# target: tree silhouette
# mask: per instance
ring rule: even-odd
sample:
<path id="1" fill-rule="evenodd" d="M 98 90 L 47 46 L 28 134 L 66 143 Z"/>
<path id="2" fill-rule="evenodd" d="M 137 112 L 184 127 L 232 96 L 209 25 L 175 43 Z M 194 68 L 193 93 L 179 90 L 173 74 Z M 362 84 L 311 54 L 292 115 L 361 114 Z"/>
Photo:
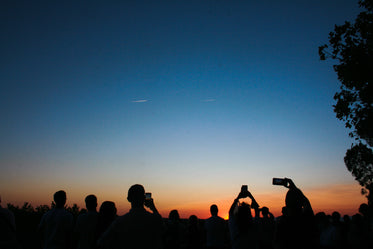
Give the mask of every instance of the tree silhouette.
<path id="1" fill-rule="evenodd" d="M 345 158 L 345 163 L 348 169 L 363 188 L 362 193 L 367 195 L 369 203 L 373 204 L 373 185 L 372 181 L 373 171 L 373 153 L 372 149 L 373 145 L 373 85 L 372 87 L 373 76 L 373 0 L 359 0 L 359 6 L 365 9 L 357 17 L 354 23 L 346 22 L 342 25 L 335 25 L 334 31 L 329 33 L 329 44 L 324 45 L 319 47 L 319 54 L 321 61 L 329 58 L 337 61 L 339 63 L 333 66 L 341 84 L 340 91 L 333 96 L 337 103 L 333 106 L 337 118 L 345 122 L 345 125 L 350 131 L 349 135 L 355 139 L 356 143 L 347 150 Z"/>

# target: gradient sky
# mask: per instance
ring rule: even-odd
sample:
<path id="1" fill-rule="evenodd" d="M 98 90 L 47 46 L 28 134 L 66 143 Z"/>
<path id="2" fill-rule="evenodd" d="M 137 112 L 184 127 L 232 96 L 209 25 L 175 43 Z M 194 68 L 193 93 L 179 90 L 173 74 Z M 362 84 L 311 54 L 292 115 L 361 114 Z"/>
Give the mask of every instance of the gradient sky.
<path id="1" fill-rule="evenodd" d="M 2 37 L 0 41 L 0 84 L 1 121 L 0 126 L 0 193 L 4 202 L 20 204 L 27 201 L 34 205 L 49 204 L 55 191 L 65 189 L 68 195 L 68 204 L 77 203 L 82 207 L 85 196 L 92 193 L 97 195 L 100 203 L 106 200 L 115 201 L 121 215 L 128 211 L 127 190 L 132 184 L 141 183 L 153 195 L 156 205 L 165 217 L 171 209 L 178 209 L 183 218 L 195 213 L 201 218 L 207 218 L 209 207 L 213 202 L 219 204 L 221 216 L 225 216 L 242 184 L 247 184 L 261 206 L 268 206 L 277 216 L 283 205 L 286 189 L 271 184 L 272 177 L 291 177 L 310 199 L 315 211 L 337 211 L 353 214 L 365 199 L 360 193 L 360 188 L 344 165 L 343 157 L 352 142 L 343 123 L 336 119 L 332 109 L 334 93 L 339 90 L 339 83 L 330 61 L 320 62 L 317 47 L 327 42 L 328 34 L 336 24 L 342 24 L 346 20 L 353 20 L 360 11 L 357 2 L 336 0 L 282 1 L 216 0 L 176 1 L 2 1 L 0 7 Z"/>

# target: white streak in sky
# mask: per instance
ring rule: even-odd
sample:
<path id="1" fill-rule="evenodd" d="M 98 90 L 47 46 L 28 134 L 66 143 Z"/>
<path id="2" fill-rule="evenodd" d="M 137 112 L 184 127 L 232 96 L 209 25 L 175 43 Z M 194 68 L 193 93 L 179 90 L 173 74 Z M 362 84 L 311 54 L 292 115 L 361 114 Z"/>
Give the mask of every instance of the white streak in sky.
<path id="1" fill-rule="evenodd" d="M 201 100 L 204 102 L 215 102 L 216 100 L 217 99 L 210 98 L 208 99 Z"/>
<path id="2" fill-rule="evenodd" d="M 149 101 L 145 99 L 140 99 L 142 100 L 138 100 L 130 101 L 133 103 L 144 103 Z"/>

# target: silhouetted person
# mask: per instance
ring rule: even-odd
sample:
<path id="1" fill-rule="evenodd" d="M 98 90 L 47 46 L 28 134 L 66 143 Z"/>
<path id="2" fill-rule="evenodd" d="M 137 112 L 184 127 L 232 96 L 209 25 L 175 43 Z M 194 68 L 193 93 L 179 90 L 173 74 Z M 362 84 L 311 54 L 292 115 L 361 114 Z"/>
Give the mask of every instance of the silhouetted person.
<path id="1" fill-rule="evenodd" d="M 274 232 L 275 226 L 275 222 L 273 214 L 269 211 L 268 207 L 264 207 L 260 209 L 260 210 L 262 214 L 262 218 L 260 218 L 259 226 L 260 240 L 260 248 L 263 249 L 272 249 L 273 247 Z"/>
<path id="2" fill-rule="evenodd" d="M 231 241 L 232 249 L 238 249 L 255 248 L 253 249 L 259 248 L 258 227 L 257 221 L 256 221 L 259 217 L 259 206 L 255 199 L 249 191 L 241 191 L 233 202 L 229 211 L 229 228 L 231 236 Z M 239 199 L 249 197 L 252 201 L 251 206 L 245 202 L 239 203 Z M 251 208 L 255 209 L 255 214 L 256 220 L 253 219 L 251 212 Z"/>
<path id="3" fill-rule="evenodd" d="M 309 201 L 299 188 L 297 188 L 291 179 L 286 179 L 288 183 L 287 187 L 289 189 L 286 195 L 285 202 L 288 214 L 279 221 L 276 228 L 275 237 L 275 248 L 284 249 L 305 249 L 318 248 L 319 241 L 318 232 L 312 208 Z"/>
<path id="4" fill-rule="evenodd" d="M 343 243 L 343 227 L 341 221 L 341 216 L 339 212 L 335 211 L 332 214 L 331 218 L 332 234 L 332 247 L 336 249 L 338 249 L 342 247 Z"/>
<path id="5" fill-rule="evenodd" d="M 131 203 L 131 210 L 126 214 L 116 219 L 98 241 L 98 245 L 103 248 L 111 249 L 114 248 L 123 248 L 130 249 L 134 248 L 138 249 L 161 248 L 161 241 L 162 219 L 155 206 L 153 199 L 149 199 L 145 200 L 145 191 L 142 185 L 138 184 L 131 186 L 128 192 L 127 200 Z M 144 205 L 152 211 L 152 213 L 145 210 Z"/>
<path id="6" fill-rule="evenodd" d="M 346 215 L 343 216 L 342 227 L 342 232 L 341 230 L 342 238 L 342 245 L 341 249 L 349 249 L 351 248 L 349 243 L 348 236 L 350 228 L 351 219 L 350 216 Z"/>
<path id="7" fill-rule="evenodd" d="M 332 225 L 331 219 L 324 212 L 320 212 L 315 215 L 315 219 L 317 223 L 319 234 L 320 248 L 325 249 L 329 249 L 333 248 L 333 235 L 334 229 Z"/>
<path id="8" fill-rule="evenodd" d="M 218 216 L 218 209 L 217 205 L 213 204 L 210 208 L 211 217 L 205 220 L 205 225 L 204 225 L 206 233 L 206 247 L 209 249 L 220 249 L 227 248 L 228 244 L 228 231 L 227 222 L 222 218 Z"/>
<path id="9" fill-rule="evenodd" d="M 353 215 L 351 220 L 351 224 L 348 236 L 349 242 L 352 248 L 357 249 L 370 248 L 372 247 L 368 247 L 368 236 L 364 223 L 363 218 L 360 214 L 356 214 L 354 215 Z"/>
<path id="10" fill-rule="evenodd" d="M 75 229 L 75 233 L 77 241 L 77 249 L 92 249 L 96 247 L 96 232 L 98 220 L 98 214 L 96 209 L 98 204 L 97 203 L 97 197 L 94 195 L 88 195 L 85 199 L 86 209 L 87 207 L 87 212 L 79 215 L 76 222 Z"/>
<path id="11" fill-rule="evenodd" d="M 54 194 L 55 208 L 49 211 L 42 216 L 39 226 L 39 231 L 42 237 L 43 247 L 45 249 L 70 249 L 71 245 L 73 226 L 73 215 L 67 211 L 66 211 L 64 207 L 66 202 L 66 195 L 65 191 L 61 190 Z"/>
<path id="12" fill-rule="evenodd" d="M 288 211 L 286 206 L 283 206 L 282 209 L 282 217 L 286 217 L 288 215 Z"/>
<path id="13" fill-rule="evenodd" d="M 199 223 L 198 219 L 196 215 L 191 215 L 189 218 L 188 223 L 186 241 L 187 241 L 186 246 L 187 249 L 202 249 L 203 247 L 203 232 L 199 224 Z"/>
<path id="14" fill-rule="evenodd" d="M 362 215 L 364 226 L 367 232 L 369 237 L 370 237 L 369 244 L 373 246 L 373 207 L 372 207 L 367 204 L 364 203 L 360 205 L 359 209 L 359 213 Z"/>
<path id="15" fill-rule="evenodd" d="M 117 217 L 117 210 L 114 202 L 110 201 L 104 201 L 101 205 L 99 210 L 97 227 L 96 230 L 96 242 L 100 237 L 108 228 Z"/>
<path id="16" fill-rule="evenodd" d="M 166 249 L 176 249 L 181 248 L 185 246 L 185 240 L 186 230 L 185 226 L 181 222 L 179 214 L 177 210 L 171 210 L 169 214 L 169 218 L 166 224 L 166 228 L 165 239 L 164 243 Z"/>
<path id="17" fill-rule="evenodd" d="M 351 247 L 352 248 L 358 248 L 356 249 L 365 248 L 373 248 L 372 237 L 373 237 L 372 233 L 371 224 L 370 217 L 371 219 L 371 211 L 368 205 L 366 204 L 361 204 L 359 208 L 359 210 L 360 214 L 356 214 L 352 216 L 348 237 Z"/>
<path id="18" fill-rule="evenodd" d="M 11 249 L 19 247 L 18 246 L 18 245 L 16 237 L 16 227 L 14 214 L 9 210 L 1 206 L 1 196 L 0 199 L 0 248 L 7 248 Z"/>

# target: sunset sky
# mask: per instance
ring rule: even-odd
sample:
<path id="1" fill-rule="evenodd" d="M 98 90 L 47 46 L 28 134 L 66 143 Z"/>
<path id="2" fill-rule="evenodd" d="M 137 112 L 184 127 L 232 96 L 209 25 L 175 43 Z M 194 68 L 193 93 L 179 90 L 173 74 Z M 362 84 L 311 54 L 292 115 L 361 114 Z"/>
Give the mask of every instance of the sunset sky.
<path id="1" fill-rule="evenodd" d="M 0 41 L 0 101 L 1 107 L 0 138 L 0 194 L 4 203 L 12 202 L 19 205 L 26 201 L 33 205 L 50 204 L 54 192 L 63 188 L 68 194 L 68 205 L 75 203 L 84 208 L 84 196 L 95 193 L 100 202 L 107 200 L 115 201 L 120 215 L 128 211 L 127 190 L 133 183 L 143 184 L 148 192 L 152 192 L 156 205 L 164 217 L 174 208 L 186 219 L 192 213 L 203 219 L 209 217 L 209 206 L 214 203 L 218 204 L 221 216 L 225 217 L 242 184 L 246 184 L 261 206 L 267 206 L 278 216 L 284 203 L 286 188 L 272 185 L 272 177 L 290 177 L 299 186 L 311 201 L 315 211 L 339 211 L 343 214 L 353 214 L 365 199 L 360 193 L 360 187 L 345 167 L 343 157 L 352 142 L 344 125 L 333 113 L 333 96 L 340 84 L 332 68 L 333 62 L 319 60 L 317 47 L 327 42 L 328 34 L 336 24 L 343 24 L 345 20 L 353 21 L 360 10 L 356 1 L 328 0 L 286 1 L 215 0 L 139 1 L 1 1 L 0 8 L 2 37 Z"/>

